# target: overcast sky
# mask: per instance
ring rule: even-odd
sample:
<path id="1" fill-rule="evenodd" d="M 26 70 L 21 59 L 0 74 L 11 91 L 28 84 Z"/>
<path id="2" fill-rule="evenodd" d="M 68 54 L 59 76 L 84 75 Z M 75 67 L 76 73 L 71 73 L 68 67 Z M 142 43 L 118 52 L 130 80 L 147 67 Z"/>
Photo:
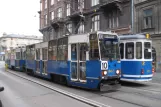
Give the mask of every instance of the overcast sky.
<path id="1" fill-rule="evenodd" d="M 19 34 L 34 35 L 38 35 L 36 36 L 42 35 L 39 31 L 39 16 L 37 12 L 40 10 L 40 0 L 1 0 L 0 7 L 0 36 L 2 36 L 3 32 L 6 32 L 8 34 L 12 33 Z"/>

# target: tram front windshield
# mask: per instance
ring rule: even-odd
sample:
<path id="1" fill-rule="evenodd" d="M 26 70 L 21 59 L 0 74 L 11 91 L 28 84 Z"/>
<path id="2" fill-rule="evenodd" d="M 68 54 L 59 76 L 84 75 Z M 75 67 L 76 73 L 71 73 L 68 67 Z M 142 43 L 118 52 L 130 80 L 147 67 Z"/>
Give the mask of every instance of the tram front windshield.
<path id="1" fill-rule="evenodd" d="M 113 59 L 114 60 L 119 58 L 119 51 L 118 40 L 116 39 L 102 39 L 104 40 L 100 40 L 100 44 L 101 58 L 103 60 Z"/>

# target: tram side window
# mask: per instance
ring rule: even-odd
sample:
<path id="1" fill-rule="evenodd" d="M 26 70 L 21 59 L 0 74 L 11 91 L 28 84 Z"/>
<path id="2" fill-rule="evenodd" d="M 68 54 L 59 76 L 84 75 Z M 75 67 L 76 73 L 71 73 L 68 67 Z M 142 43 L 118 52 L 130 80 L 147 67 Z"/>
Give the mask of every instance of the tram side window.
<path id="1" fill-rule="evenodd" d="M 31 60 L 35 60 L 35 49 L 32 45 L 30 48 L 31 48 L 30 51 L 31 55 L 30 53 L 31 56 L 30 57 Z"/>
<path id="2" fill-rule="evenodd" d="M 16 59 L 20 59 L 20 52 L 16 52 Z"/>
<path id="3" fill-rule="evenodd" d="M 151 59 L 151 54 L 152 52 L 151 47 L 151 43 L 149 42 L 145 42 L 144 45 L 144 58 L 147 59 Z"/>
<path id="4" fill-rule="evenodd" d="M 136 42 L 136 59 L 142 59 L 142 43 L 140 42 Z"/>
<path id="5" fill-rule="evenodd" d="M 58 42 L 58 60 L 65 60 L 63 61 L 67 60 L 68 56 L 67 58 L 68 54 L 68 41 L 67 40 L 69 39 L 66 38 L 62 38 L 64 39 L 59 39 Z"/>
<path id="6" fill-rule="evenodd" d="M 47 60 L 47 48 L 43 48 L 42 51 L 42 60 Z"/>
<path id="7" fill-rule="evenodd" d="M 80 59 L 81 61 L 85 61 L 86 59 L 86 57 L 87 45 L 86 43 L 82 43 L 84 44 L 80 44 Z"/>
<path id="8" fill-rule="evenodd" d="M 28 46 L 26 49 L 26 59 L 30 60 L 29 59 L 30 53 L 30 50 Z"/>
<path id="9" fill-rule="evenodd" d="M 63 41 L 63 57 L 64 55 L 63 60 L 68 60 L 68 38 L 64 38 Z"/>
<path id="10" fill-rule="evenodd" d="M 132 42 L 128 42 L 130 43 L 126 43 L 126 59 L 134 59 L 134 43 Z"/>
<path id="11" fill-rule="evenodd" d="M 90 59 L 96 60 L 94 59 L 99 59 L 99 51 L 98 42 L 97 35 L 95 34 L 91 34 L 90 37 Z"/>
<path id="12" fill-rule="evenodd" d="M 71 47 L 71 60 L 77 60 L 77 51 L 76 44 L 72 44 Z"/>
<path id="13" fill-rule="evenodd" d="M 54 40 L 53 43 L 53 60 L 56 60 L 57 58 L 57 40 Z"/>
<path id="14" fill-rule="evenodd" d="M 49 42 L 48 55 L 48 59 L 51 60 L 52 60 L 53 54 L 53 47 L 52 49 L 53 45 L 53 41 L 51 41 Z"/>
<path id="15" fill-rule="evenodd" d="M 40 60 L 40 49 L 36 49 L 36 60 Z"/>
<path id="16" fill-rule="evenodd" d="M 23 60 L 27 59 L 26 58 L 26 51 L 25 51 L 21 53 L 23 54 Z"/>
<path id="17" fill-rule="evenodd" d="M 120 49 L 121 59 L 124 59 L 124 43 L 121 43 L 120 45 Z"/>

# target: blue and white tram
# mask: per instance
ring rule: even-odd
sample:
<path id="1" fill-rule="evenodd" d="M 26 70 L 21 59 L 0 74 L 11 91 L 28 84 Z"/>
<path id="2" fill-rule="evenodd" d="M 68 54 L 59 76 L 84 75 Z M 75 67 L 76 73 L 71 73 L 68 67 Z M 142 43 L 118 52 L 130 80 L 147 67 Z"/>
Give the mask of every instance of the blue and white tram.
<path id="1" fill-rule="evenodd" d="M 26 62 L 25 60 L 26 64 L 25 62 L 26 69 L 26 73 L 29 74 L 33 73 L 31 74 L 33 74 L 35 70 L 36 72 L 36 67 L 35 54 L 36 54 L 35 51 L 35 44 L 33 44 L 31 45 L 26 46 Z"/>
<path id="2" fill-rule="evenodd" d="M 117 34 L 109 32 L 103 32 L 99 31 L 88 34 L 73 35 L 66 37 L 61 38 L 47 42 L 40 43 L 32 45 L 26 47 L 27 51 L 26 56 L 27 54 L 26 65 L 27 71 L 39 76 L 63 83 L 74 86 L 91 89 L 100 89 L 101 91 L 116 88 L 120 87 L 119 81 L 120 79 L 120 72 L 121 66 L 119 50 L 119 39 L 117 35 Z"/>
<path id="3" fill-rule="evenodd" d="M 138 34 L 134 35 L 129 35 L 119 36 L 120 40 L 120 45 L 121 63 L 121 80 L 124 81 L 148 81 L 152 80 L 154 69 L 152 66 L 152 40 L 150 40 L 149 34 L 145 35 Z"/>
<path id="4" fill-rule="evenodd" d="M 15 64 L 16 54 L 15 49 L 12 49 L 10 52 L 10 63 L 9 68 L 11 69 L 15 69 Z"/>
<path id="5" fill-rule="evenodd" d="M 47 66 L 48 52 L 48 42 L 43 42 L 35 44 L 35 51 L 36 53 L 35 54 L 36 68 L 34 72 L 34 74 L 45 78 L 49 78 L 50 80 L 50 74 L 47 73 Z"/>
<path id="6" fill-rule="evenodd" d="M 88 34 L 73 35 L 68 37 L 61 38 L 57 40 L 55 40 L 49 41 L 48 59 L 47 66 L 47 73 L 51 74 L 51 79 L 52 77 L 55 81 L 60 80 L 62 80 L 60 81 L 66 80 L 68 85 L 76 86 L 85 88 L 94 89 L 106 90 L 108 88 L 114 86 L 119 86 L 120 73 L 121 65 L 119 55 L 119 41 L 117 34 L 109 32 L 101 32 L 97 31 L 99 32 L 95 32 Z"/>
<path id="7" fill-rule="evenodd" d="M 24 71 L 25 69 L 25 61 L 26 51 L 25 53 L 26 49 L 25 47 L 19 47 L 15 49 L 16 56 L 15 61 L 15 69 L 19 70 L 20 71 Z"/>

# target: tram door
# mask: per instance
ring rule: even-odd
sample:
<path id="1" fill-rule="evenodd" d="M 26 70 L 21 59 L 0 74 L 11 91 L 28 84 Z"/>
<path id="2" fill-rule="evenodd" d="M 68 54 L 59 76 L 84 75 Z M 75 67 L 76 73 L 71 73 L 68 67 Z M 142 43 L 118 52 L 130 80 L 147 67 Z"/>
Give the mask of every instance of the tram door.
<path id="1" fill-rule="evenodd" d="M 41 50 L 40 52 L 41 49 L 39 48 L 37 49 L 36 50 L 36 73 L 40 73 L 40 54 Z"/>
<path id="2" fill-rule="evenodd" d="M 43 75 L 47 75 L 47 60 L 48 52 L 48 48 L 46 47 L 44 48 L 42 48 L 42 73 Z"/>
<path id="3" fill-rule="evenodd" d="M 86 58 L 87 44 L 85 43 L 78 43 L 76 44 L 71 44 L 71 80 L 74 81 L 82 82 L 86 82 Z"/>

